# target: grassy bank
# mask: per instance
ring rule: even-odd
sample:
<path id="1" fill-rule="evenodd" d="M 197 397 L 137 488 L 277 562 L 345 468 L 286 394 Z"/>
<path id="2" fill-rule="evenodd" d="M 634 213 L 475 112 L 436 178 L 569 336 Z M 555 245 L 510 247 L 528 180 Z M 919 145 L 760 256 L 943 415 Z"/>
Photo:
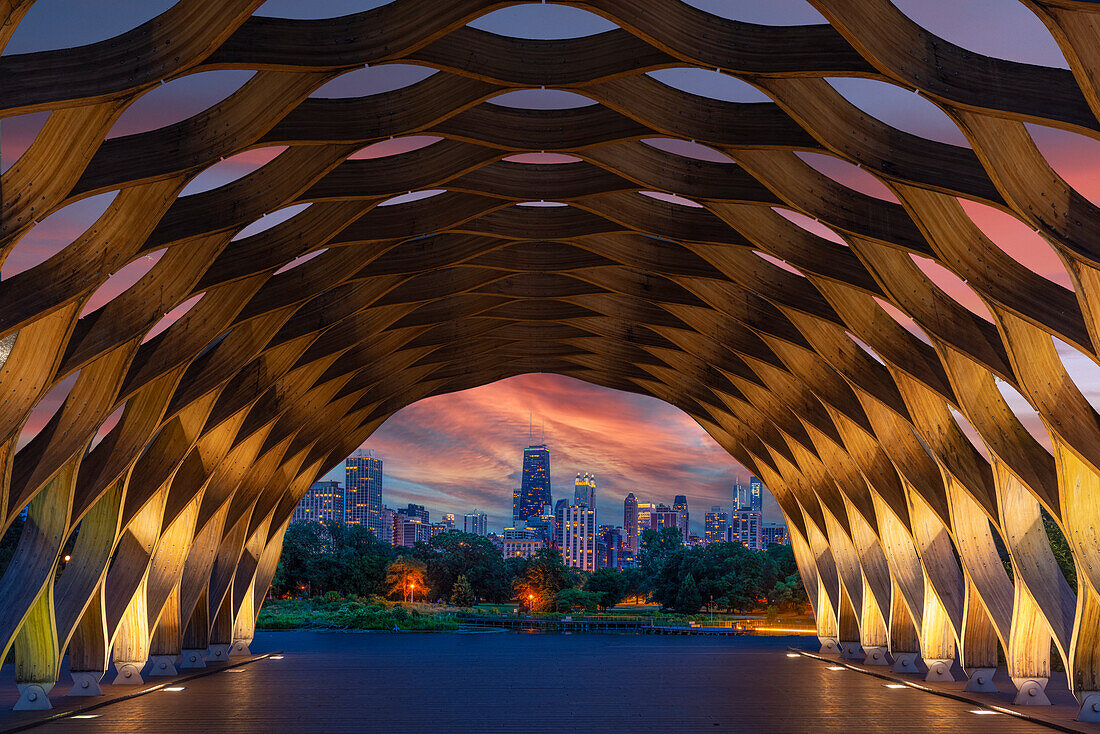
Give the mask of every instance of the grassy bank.
<path id="1" fill-rule="evenodd" d="M 263 630 L 309 629 L 356 630 L 456 630 L 459 626 L 452 614 L 512 615 L 517 612 L 515 605 L 483 605 L 467 610 L 447 605 L 395 603 L 376 597 L 366 599 L 359 597 L 337 598 L 331 596 L 307 600 L 266 600 L 257 622 L 257 628 Z M 569 616 L 575 619 L 612 619 L 616 618 L 651 619 L 657 624 L 687 625 L 692 622 L 704 624 L 709 620 L 751 620 L 761 627 L 768 624 L 813 624 L 809 618 L 801 615 L 785 614 L 770 618 L 764 614 L 754 615 L 703 614 L 687 615 L 660 612 L 657 607 L 645 605 L 624 605 L 603 613 L 548 613 L 535 615 L 543 619 L 559 619 Z"/>
<path id="2" fill-rule="evenodd" d="M 307 629 L 360 630 L 409 630 L 428 631 L 457 629 L 458 625 L 451 616 L 423 611 L 415 607 L 407 608 L 402 605 L 379 601 L 350 598 L 327 600 L 318 598 L 311 600 L 267 600 L 257 620 L 257 628 L 263 630 Z"/>

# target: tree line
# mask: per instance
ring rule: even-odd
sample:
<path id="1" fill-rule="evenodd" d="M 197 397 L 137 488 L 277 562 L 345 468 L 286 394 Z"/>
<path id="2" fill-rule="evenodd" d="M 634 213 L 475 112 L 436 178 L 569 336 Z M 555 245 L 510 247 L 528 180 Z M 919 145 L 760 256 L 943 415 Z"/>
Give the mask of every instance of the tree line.
<path id="1" fill-rule="evenodd" d="M 326 526 L 315 522 L 294 522 L 287 529 L 281 558 L 271 587 L 277 597 L 319 596 L 329 592 L 367 597 L 375 595 L 393 599 L 449 603 L 466 608 L 480 602 L 497 603 L 518 602 L 523 608 L 540 612 L 569 612 L 605 610 L 631 597 L 656 602 L 666 609 L 687 615 L 707 611 L 745 612 L 769 606 L 792 609 L 806 605 L 806 598 L 790 546 L 771 545 L 765 552 L 752 552 L 739 543 L 717 543 L 704 546 L 684 547 L 678 528 L 643 531 L 636 567 L 622 570 L 602 569 L 589 573 L 565 566 L 557 549 L 543 549 L 530 558 L 505 558 L 486 537 L 455 531 L 440 534 L 409 549 L 379 542 L 366 527 L 351 525 Z"/>

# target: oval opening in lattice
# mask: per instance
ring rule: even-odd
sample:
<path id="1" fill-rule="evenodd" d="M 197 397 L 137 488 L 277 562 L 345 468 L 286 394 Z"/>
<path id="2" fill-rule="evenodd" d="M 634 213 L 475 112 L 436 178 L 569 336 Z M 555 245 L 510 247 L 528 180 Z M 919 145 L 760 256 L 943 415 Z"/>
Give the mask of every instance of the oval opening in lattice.
<path id="1" fill-rule="evenodd" d="M 142 341 L 143 344 L 158 336 L 186 314 L 201 300 L 205 293 L 199 293 L 187 299 L 169 311 L 147 332 Z"/>
<path id="2" fill-rule="evenodd" d="M 582 162 L 581 158 L 574 156 L 564 154 L 544 152 L 534 152 L 530 153 L 523 153 L 507 156 L 502 160 L 512 163 L 543 165 L 550 165 Z"/>
<path id="3" fill-rule="evenodd" d="M 311 94 L 312 98 L 354 98 L 387 93 L 412 86 L 436 74 L 438 70 L 421 65 L 395 63 L 375 65 L 347 72 L 328 82 Z"/>
<path id="4" fill-rule="evenodd" d="M 386 199 L 377 205 L 379 207 L 394 206 L 418 201 L 440 195 L 446 193 L 447 189 L 433 189 L 410 192 Z"/>
<path id="5" fill-rule="evenodd" d="M 960 198 L 959 202 L 966 214 L 983 233 L 1000 249 L 1033 272 L 1072 291 L 1072 281 L 1061 259 L 1053 247 L 1039 234 L 1017 218 L 996 208 L 969 200 Z"/>
<path id="6" fill-rule="evenodd" d="M 752 250 L 753 254 L 766 261 L 788 272 L 801 277 L 806 277 L 803 273 L 792 265 L 783 259 L 762 251 Z"/>
<path id="7" fill-rule="evenodd" d="M 772 210 L 796 226 L 810 233 L 836 244 L 848 246 L 839 234 L 824 224 L 802 213 L 782 207 L 771 207 Z"/>
<path id="8" fill-rule="evenodd" d="M 888 82 L 856 77 L 830 77 L 825 80 L 846 100 L 867 114 L 885 124 L 911 134 L 942 143 L 963 147 L 970 147 L 968 140 L 951 118 L 941 109 L 932 102 L 918 94 Z"/>
<path id="9" fill-rule="evenodd" d="M 929 258 L 910 253 L 911 259 L 932 282 L 955 301 L 979 317 L 992 323 L 994 318 L 985 303 L 967 283 L 953 272 L 939 263 Z"/>
<path id="10" fill-rule="evenodd" d="M 48 119 L 50 112 L 45 111 L 4 118 L 0 126 L 2 130 L 0 137 L 0 173 L 7 171 L 31 145 Z"/>
<path id="11" fill-rule="evenodd" d="M 6 279 L 40 264 L 59 253 L 94 225 L 105 212 L 118 194 L 117 190 L 88 197 L 63 207 L 42 220 L 23 236 L 8 254 L 0 268 L 0 279 Z"/>
<path id="12" fill-rule="evenodd" d="M 800 151 L 794 153 L 804 162 L 818 172 L 842 186 L 881 200 L 893 203 L 899 203 L 898 199 L 883 182 L 867 170 L 832 155 Z"/>
<path id="13" fill-rule="evenodd" d="M 1085 135 L 1048 126 L 1031 123 L 1024 123 L 1039 151 L 1050 166 L 1060 176 L 1078 193 L 1090 201 L 1093 205 L 1100 206 L 1100 141 Z"/>
<path id="14" fill-rule="evenodd" d="M 255 235 L 272 228 L 300 214 L 310 207 L 313 202 L 307 202 L 288 206 L 267 214 L 248 225 L 235 235 L 231 241 L 237 241 Z"/>
<path id="15" fill-rule="evenodd" d="M 826 23 L 826 19 L 805 0 L 769 0 L 763 3 L 756 0 L 684 0 L 686 4 L 722 18 L 754 24 L 779 26 L 814 25 Z"/>
<path id="16" fill-rule="evenodd" d="M 313 259 L 327 251 L 328 248 L 323 248 L 313 252 L 300 256 L 275 271 L 274 275 L 276 276 L 298 267 L 299 266 Z"/>
<path id="17" fill-rule="evenodd" d="M 108 139 L 155 130 L 184 121 L 224 101 L 240 89 L 251 79 L 255 72 L 234 70 L 216 70 L 190 74 L 153 88 L 134 101 L 116 121 L 107 135 Z"/>
<path id="18" fill-rule="evenodd" d="M 162 249 L 144 255 L 120 268 L 109 276 L 86 301 L 80 314 L 81 318 L 90 313 L 97 310 L 136 284 L 158 263 L 166 250 Z"/>
<path id="19" fill-rule="evenodd" d="M 642 139 L 641 142 L 649 146 L 668 153 L 698 160 L 736 165 L 735 161 L 727 155 L 711 147 L 691 141 L 673 138 L 656 137 Z"/>
<path id="20" fill-rule="evenodd" d="M 470 27 L 498 35 L 516 38 L 547 40 L 577 38 L 594 35 L 616 29 L 616 25 L 603 17 L 579 8 L 548 3 L 517 5 L 496 10 L 468 23 Z"/>
<path id="21" fill-rule="evenodd" d="M 736 103 L 773 102 L 770 97 L 749 83 L 733 75 L 696 67 L 676 67 L 651 71 L 647 75 L 665 85 L 687 93 L 711 99 Z"/>
<path id="22" fill-rule="evenodd" d="M 117 37 L 151 20 L 173 6 L 177 0 L 144 0 L 118 4 L 123 7 L 104 7 L 101 3 L 82 0 L 37 0 L 18 24 L 3 51 L 4 56 L 45 51 L 62 50 L 91 44 Z"/>
<path id="23" fill-rule="evenodd" d="M 974 53 L 1018 62 L 1066 69 L 1070 68 L 1055 40 L 1039 17 L 1018 0 L 984 0 L 980 2 L 958 2 L 954 0 L 893 0 L 893 4 L 906 16 L 927 31 Z"/>
<path id="24" fill-rule="evenodd" d="M 224 159 L 204 170 L 189 182 L 179 195 L 182 197 L 200 193 L 220 187 L 249 175 L 268 163 L 286 150 L 288 146 L 270 146 L 246 151 Z"/>
<path id="25" fill-rule="evenodd" d="M 395 0 L 358 0 L 349 4 L 348 0 L 310 0 L 306 3 L 301 0 L 267 0 L 253 15 L 271 17 L 307 20 L 322 19 L 345 16 L 351 13 L 358 13 L 372 10 L 392 3 Z"/>
<path id="26" fill-rule="evenodd" d="M 402 136 L 388 139 L 368 145 L 349 156 L 347 160 L 363 160 L 389 157 L 409 153 L 429 146 L 442 140 L 442 137 L 434 136 Z"/>
<path id="27" fill-rule="evenodd" d="M 547 110 L 555 110 L 574 109 L 596 105 L 596 101 L 578 93 L 557 89 L 523 89 L 503 93 L 487 100 L 489 104 L 518 109 Z"/>
<path id="28" fill-rule="evenodd" d="M 671 204 L 693 208 L 703 208 L 703 205 L 684 197 L 674 194 L 655 191 L 642 190 L 637 192 L 642 196 Z"/>

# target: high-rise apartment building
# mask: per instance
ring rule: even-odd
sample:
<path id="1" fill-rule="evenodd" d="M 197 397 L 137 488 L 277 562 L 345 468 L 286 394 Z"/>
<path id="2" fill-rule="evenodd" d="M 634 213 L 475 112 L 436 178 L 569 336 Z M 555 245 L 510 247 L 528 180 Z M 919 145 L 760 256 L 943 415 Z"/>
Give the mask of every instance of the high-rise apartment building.
<path id="1" fill-rule="evenodd" d="M 596 481 L 594 477 L 588 473 L 582 474 L 578 474 L 575 480 L 574 505 L 583 505 L 591 508 L 595 508 L 595 497 Z"/>
<path id="2" fill-rule="evenodd" d="M 723 512 L 721 506 L 711 506 L 711 511 L 705 514 L 705 530 L 704 539 L 707 544 L 726 541 L 726 532 L 729 522 L 729 513 Z"/>
<path id="3" fill-rule="evenodd" d="M 519 525 L 523 524 L 525 518 L 522 517 L 521 506 L 521 498 L 522 488 L 515 488 L 513 491 L 512 514 L 512 522 L 513 526 Z"/>
<path id="4" fill-rule="evenodd" d="M 515 525 L 525 522 L 528 517 L 542 514 L 544 506 L 551 503 L 550 453 L 544 443 L 524 449 L 523 458 L 522 479 L 518 504 L 513 519 Z"/>
<path id="5" fill-rule="evenodd" d="M 544 547 L 544 541 L 540 538 L 511 538 L 504 536 L 502 543 L 502 555 L 506 558 L 516 557 L 523 558 L 528 558 L 536 554 L 540 549 Z"/>
<path id="6" fill-rule="evenodd" d="M 422 523 L 427 524 L 430 522 L 429 513 L 424 506 L 409 503 L 406 508 L 401 508 L 396 511 L 409 517 L 419 519 Z"/>
<path id="7" fill-rule="evenodd" d="M 762 547 L 766 549 L 770 544 L 789 545 L 790 541 L 788 530 L 785 524 L 765 522 L 762 527 Z"/>
<path id="8" fill-rule="evenodd" d="M 315 483 L 306 491 L 293 512 L 292 521 L 309 521 L 320 522 L 326 525 L 343 523 L 344 517 L 344 492 L 339 482 L 333 481 L 320 481 Z"/>
<path id="9" fill-rule="evenodd" d="M 651 529 L 651 516 L 658 506 L 652 503 L 637 503 L 637 548 L 636 555 L 642 551 L 642 537 L 645 530 Z"/>
<path id="10" fill-rule="evenodd" d="M 757 476 L 751 476 L 749 483 L 749 508 L 754 511 L 758 512 L 762 512 L 763 508 L 763 491 L 764 487 L 762 482 Z"/>
<path id="11" fill-rule="evenodd" d="M 628 551 L 631 556 L 636 556 L 638 549 L 639 530 L 638 515 L 638 503 L 634 493 L 629 493 L 624 500 L 624 517 L 623 526 L 626 536 L 626 542 L 628 547 Z"/>
<path id="12" fill-rule="evenodd" d="M 598 530 L 597 539 L 597 567 L 621 570 L 624 564 L 624 558 L 625 534 L 623 528 L 605 525 L 601 525 Z"/>
<path id="13" fill-rule="evenodd" d="M 363 525 L 369 527 L 379 539 L 383 535 L 382 526 L 383 461 L 376 457 L 373 450 L 361 451 L 355 452 L 345 460 L 345 523 L 353 525 Z"/>
<path id="14" fill-rule="evenodd" d="M 482 536 L 487 536 L 487 514 L 474 511 L 476 512 L 464 514 L 464 521 L 463 528 L 464 532 Z"/>
<path id="15" fill-rule="evenodd" d="M 399 511 L 394 516 L 392 545 L 397 546 L 412 547 L 418 542 L 427 542 L 433 534 L 431 526 L 417 517 L 411 517 Z"/>
<path id="16" fill-rule="evenodd" d="M 596 571 L 596 510 L 583 506 L 571 505 L 564 508 L 562 555 L 565 565 L 588 571 Z"/>
<path id="17" fill-rule="evenodd" d="M 564 510 L 569 504 L 569 500 L 564 498 L 558 500 L 554 506 L 555 528 L 554 545 L 560 549 L 563 547 L 563 538 L 562 536 L 564 524 Z"/>
<path id="18" fill-rule="evenodd" d="M 689 514 L 687 500 L 685 495 L 676 495 L 674 498 L 673 509 L 679 513 L 678 522 L 681 530 L 682 538 L 685 543 L 688 541 L 689 533 L 688 526 Z"/>
<path id="19" fill-rule="evenodd" d="M 387 507 L 383 507 L 380 514 L 382 525 L 381 532 L 377 538 L 384 543 L 393 544 L 393 531 L 394 521 L 398 514 L 392 509 Z"/>
<path id="20" fill-rule="evenodd" d="M 669 527 L 681 529 L 682 525 L 680 517 L 680 512 L 663 504 L 658 504 L 650 513 L 650 529 L 659 531 L 663 528 Z"/>
<path id="21" fill-rule="evenodd" d="M 760 512 L 749 509 L 742 509 L 736 513 L 738 521 L 737 530 L 738 540 L 750 550 L 758 551 L 764 549 L 762 532 L 763 528 L 762 516 Z"/>
<path id="22" fill-rule="evenodd" d="M 732 496 L 732 512 L 734 513 L 743 508 L 750 508 L 751 503 L 749 485 L 739 482 L 734 484 Z"/>

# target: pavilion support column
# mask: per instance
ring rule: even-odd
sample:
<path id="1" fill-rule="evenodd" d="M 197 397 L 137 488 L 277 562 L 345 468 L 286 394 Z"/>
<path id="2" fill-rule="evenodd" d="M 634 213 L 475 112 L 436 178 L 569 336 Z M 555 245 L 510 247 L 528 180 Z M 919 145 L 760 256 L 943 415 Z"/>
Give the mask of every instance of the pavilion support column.
<path id="1" fill-rule="evenodd" d="M 823 508 L 823 512 L 829 536 L 829 546 L 835 562 L 840 582 L 841 598 L 841 606 L 838 626 L 841 654 L 843 658 L 863 660 L 865 656 L 861 643 L 862 639 L 861 617 L 864 609 L 864 580 L 855 547 L 846 530 L 832 513 Z"/>
<path id="2" fill-rule="evenodd" d="M 232 642 L 229 652 L 229 656 L 245 656 L 250 655 L 250 646 L 255 634 L 256 614 L 254 608 L 254 597 L 251 583 L 244 595 L 241 606 L 237 612 L 232 631 Z"/>
<path id="3" fill-rule="evenodd" d="M 889 627 L 889 651 L 894 660 L 893 672 L 919 673 L 916 663 L 921 651 L 919 634 L 908 605 L 905 601 L 899 585 L 894 580 L 891 601 Z"/>
<path id="4" fill-rule="evenodd" d="M 210 643 L 207 591 L 203 586 L 198 599 L 190 613 L 183 632 L 181 655 L 178 663 L 181 669 L 196 668 L 204 668 L 207 651 Z"/>
<path id="5" fill-rule="evenodd" d="M 946 527 L 928 504 L 911 486 L 908 492 L 914 541 L 924 573 L 924 602 L 921 629 L 921 653 L 929 670 L 925 680 L 932 681 L 954 681 L 950 668 L 955 658 L 957 633 L 962 628 L 965 605 L 965 589 L 962 572 L 955 558 L 953 545 Z"/>
<path id="6" fill-rule="evenodd" d="M 996 692 L 997 689 L 992 679 L 998 665 L 998 636 L 988 613 L 974 583 L 968 578 L 966 584 L 965 613 L 961 636 L 961 646 L 959 662 L 968 678 L 966 690 L 977 692 Z"/>
<path id="7" fill-rule="evenodd" d="M 835 562 L 828 544 L 823 533 L 814 525 L 812 520 L 806 517 L 806 525 L 809 543 L 817 570 L 818 584 L 818 636 L 821 643 L 821 653 L 840 654 L 839 608 L 841 604 L 840 593 L 841 586 Z"/>
<path id="8" fill-rule="evenodd" d="M 154 630 L 150 644 L 150 661 L 151 665 L 150 676 L 169 676 L 177 674 L 176 663 L 182 652 L 181 640 L 179 600 L 179 585 L 173 587 L 161 611 Z"/>
<path id="9" fill-rule="evenodd" d="M 1044 691 L 1050 676 L 1050 652 L 1052 639 L 1050 628 L 1037 603 L 1023 583 L 1017 583 L 1012 623 L 1012 630 L 1006 655 L 1008 672 L 1019 693 L 1013 702 L 1019 705 L 1051 705 Z"/>
<path id="10" fill-rule="evenodd" d="M 97 589 L 75 628 L 68 647 L 69 665 L 74 684 L 68 695 L 75 696 L 95 696 L 102 695 L 100 684 L 109 664 L 108 632 L 104 608 L 103 590 L 102 583 Z"/>
<path id="11" fill-rule="evenodd" d="M 842 584 L 841 589 L 841 604 L 838 616 L 838 635 L 840 642 L 840 651 L 842 657 L 862 660 L 864 656 L 859 642 L 860 632 L 857 613 L 846 588 Z"/>
<path id="12" fill-rule="evenodd" d="M 230 649 L 233 641 L 234 621 L 232 610 L 232 587 L 222 598 L 212 616 L 209 635 L 209 644 L 206 658 L 207 662 L 228 662 Z"/>
<path id="13" fill-rule="evenodd" d="M 853 540 L 859 560 L 863 583 L 861 618 L 860 624 L 861 644 L 865 653 L 864 663 L 871 665 L 889 665 L 888 651 L 889 647 L 888 620 L 885 613 L 890 611 L 891 603 L 891 583 L 889 567 L 881 545 L 872 527 L 851 502 L 846 502 L 848 518 Z"/>
<path id="14" fill-rule="evenodd" d="M 15 652 L 15 680 L 20 694 L 14 710 L 50 709 L 51 705 L 47 696 L 58 680 L 62 652 L 54 612 L 54 587 L 58 557 L 67 535 L 72 510 L 75 479 L 79 458 L 67 462 L 34 497 L 29 504 L 27 519 L 14 554 L 0 582 L 0 642 L 3 646 L 0 655 L 5 657 L 13 645 Z"/>
<path id="15" fill-rule="evenodd" d="M 112 654 L 117 677 L 111 682 L 117 685 L 139 685 L 143 683 L 141 673 L 148 660 L 150 652 L 150 633 L 148 621 L 147 594 L 147 576 L 142 578 L 123 615 L 114 639 Z"/>
<path id="16" fill-rule="evenodd" d="M 1071 649 L 1069 670 L 1071 687 L 1081 704 L 1078 721 L 1100 722 L 1100 476 L 1092 466 L 1084 461 L 1067 445 L 1055 436 L 1054 448 L 1061 499 L 1061 513 L 1067 540 L 1074 555 L 1078 585 L 1073 638 Z"/>

